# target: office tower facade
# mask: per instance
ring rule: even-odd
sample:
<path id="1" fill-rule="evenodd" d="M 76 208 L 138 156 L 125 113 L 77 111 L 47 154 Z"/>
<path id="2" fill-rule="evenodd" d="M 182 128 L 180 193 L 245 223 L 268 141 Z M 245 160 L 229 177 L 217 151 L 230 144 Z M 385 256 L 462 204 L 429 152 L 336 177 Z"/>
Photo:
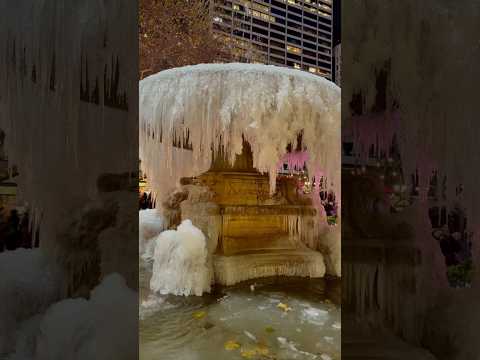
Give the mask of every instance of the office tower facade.
<path id="1" fill-rule="evenodd" d="M 332 29 L 333 21 L 332 0 L 211 0 L 211 8 L 213 12 L 213 29 L 220 36 L 222 36 L 241 52 L 240 60 L 284 66 L 307 71 L 327 78 L 332 80 Z"/>

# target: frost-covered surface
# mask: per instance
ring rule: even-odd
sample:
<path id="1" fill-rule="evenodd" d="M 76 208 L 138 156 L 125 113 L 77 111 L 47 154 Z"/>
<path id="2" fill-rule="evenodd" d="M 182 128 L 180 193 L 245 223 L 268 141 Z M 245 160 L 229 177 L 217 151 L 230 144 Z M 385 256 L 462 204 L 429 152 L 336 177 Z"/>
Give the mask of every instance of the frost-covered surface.
<path id="1" fill-rule="evenodd" d="M 375 73 L 385 66 L 386 61 L 390 61 L 387 89 L 387 111 L 382 123 L 371 118 L 384 115 L 367 115 L 366 128 L 359 140 L 368 146 L 373 136 L 378 136 L 382 144 L 387 144 L 393 130 L 397 132 L 404 173 L 408 176 L 418 167 L 420 178 L 419 191 L 424 204 L 414 209 L 416 219 L 428 217 L 428 204 L 425 200 L 429 176 L 434 168 L 447 177 L 447 206 L 457 199 L 454 192 L 459 184 L 463 184 L 464 192 L 461 202 L 466 209 L 470 229 L 476 233 L 473 243 L 474 266 L 479 267 L 480 247 L 478 242 L 480 201 L 479 175 L 476 164 L 480 163 L 480 153 L 477 146 L 479 137 L 477 92 L 474 85 L 480 80 L 480 71 L 477 65 L 480 51 L 476 33 L 480 16 L 480 5 L 477 1 L 461 7 L 447 0 L 387 2 L 381 0 L 365 1 L 356 0 L 349 3 L 349 11 L 356 15 L 343 24 L 344 59 L 350 59 L 343 69 L 345 99 L 349 99 L 360 90 L 365 97 L 363 102 L 368 113 L 376 101 Z M 478 342 L 467 335 L 478 322 L 474 306 L 480 302 L 480 277 L 475 275 L 471 289 L 451 289 L 446 281 L 444 261 L 438 261 L 440 250 L 438 244 L 430 235 L 431 229 L 427 221 L 415 222 L 416 238 L 415 245 L 421 248 L 424 263 L 418 275 L 418 293 L 415 299 L 416 307 L 424 308 L 420 317 L 412 311 L 409 327 L 413 327 L 414 318 L 429 318 L 423 327 L 417 326 L 418 331 L 423 332 L 423 342 L 441 358 L 469 359 L 477 357 L 480 350 Z M 399 105 L 397 116 L 391 105 L 394 99 Z M 346 123 L 356 126 L 354 120 Z"/>
<path id="2" fill-rule="evenodd" d="M 61 291 L 59 284 L 61 283 L 61 273 L 52 260 L 39 249 L 31 250 L 19 249 L 19 250 L 0 253 L 0 297 L 2 305 L 0 307 L 0 357 L 5 353 L 10 352 L 16 347 L 15 334 L 19 329 L 21 323 L 43 311 L 60 297 Z"/>
<path id="3" fill-rule="evenodd" d="M 198 175 L 209 169 L 212 159 L 212 150 L 225 145 L 226 156 L 231 163 L 242 150 L 243 138 L 251 145 L 255 169 L 270 174 L 270 188 L 274 191 L 278 163 L 286 151 L 287 144 L 296 142 L 298 134 L 303 130 L 303 143 L 307 148 L 310 155 L 306 163 L 312 175 L 323 171 L 338 195 L 340 188 L 340 89 L 333 83 L 323 78 L 299 71 L 272 66 L 234 63 L 230 64 L 203 64 L 164 71 L 140 81 L 140 154 L 143 170 L 147 173 L 152 189 L 160 198 L 173 189 L 181 177 Z"/>
<path id="4" fill-rule="evenodd" d="M 202 231 L 192 225 L 191 220 L 185 220 L 178 226 L 177 230 L 168 230 L 161 233 L 155 240 L 154 260 L 153 264 L 152 277 L 150 281 L 150 286 L 153 291 L 162 294 L 187 295 L 193 295 L 200 296 L 205 292 L 209 292 L 211 285 L 211 270 L 208 265 L 208 252 L 206 239 Z"/>
<path id="5" fill-rule="evenodd" d="M 154 253 L 155 243 L 155 239 L 165 228 L 164 220 L 162 215 L 159 209 L 147 209 L 139 211 L 139 256 L 146 260 L 153 259 Z"/>
<path id="6" fill-rule="evenodd" d="M 218 241 L 220 235 L 222 224 L 222 220 L 219 207 L 213 200 L 214 193 L 207 186 L 186 185 L 181 188 L 189 192 L 186 200 L 180 203 L 181 214 L 182 220 L 191 220 L 192 223 L 201 230 L 206 237 L 208 253 L 209 253 L 209 262 L 211 262 L 211 257 L 217 249 Z"/>
<path id="7" fill-rule="evenodd" d="M 121 359 L 130 360 L 138 357 L 138 334 L 136 330 L 138 325 L 138 294 L 127 287 L 122 277 L 117 274 L 111 274 L 104 279 L 101 284 L 92 291 L 89 301 L 81 298 L 63 300 L 52 305 L 42 314 L 34 317 L 23 323 L 17 335 L 17 350 L 6 359 L 13 360 L 69 360 L 92 359 L 104 360 L 111 359 Z"/>
<path id="8" fill-rule="evenodd" d="M 143 243 L 151 239 L 162 232 L 164 228 L 163 218 L 159 209 L 146 209 L 139 211 L 139 235 L 140 243 Z"/>
<path id="9" fill-rule="evenodd" d="M 223 285 L 233 285 L 245 280 L 276 276 L 286 276 L 299 277 L 320 278 L 325 275 L 325 264 L 324 259 L 321 253 L 307 249 L 292 251 L 272 251 L 263 253 L 231 256 L 214 255 L 215 283 Z"/>
<path id="10" fill-rule="evenodd" d="M 337 225 L 324 227 L 324 232 L 320 233 L 318 240 L 317 249 L 321 250 L 324 256 L 326 268 L 326 273 L 333 276 L 342 277 L 342 265 L 341 256 L 342 252 L 341 241 L 342 232 L 341 227 L 341 223 L 338 223 Z"/>
<path id="11" fill-rule="evenodd" d="M 0 58 L 0 128 L 5 131 L 5 148 L 11 165 L 16 165 L 20 174 L 18 178 L 20 201 L 26 201 L 32 210 L 34 226 L 39 225 L 42 249 L 75 262 L 67 244 L 64 248 L 58 245 L 64 241 L 59 234 L 66 231 L 73 212 L 98 196 L 97 179 L 102 174 L 135 171 L 138 165 L 136 150 L 138 146 L 136 110 L 137 59 L 131 54 L 131 49 L 137 47 L 137 19 L 133 4 L 124 1 L 114 2 L 99 0 L 69 3 L 61 0 L 43 2 L 21 0 L 0 3 L 0 13 L 4 14 L 0 27 L 0 45 L 3 49 Z M 111 103 L 112 96 L 122 96 L 125 91 L 129 112 Z M 115 80 L 115 65 L 119 66 L 119 78 Z M 136 237 L 129 240 L 136 247 Z M 97 99 L 94 91 L 97 84 L 98 92 Z"/>

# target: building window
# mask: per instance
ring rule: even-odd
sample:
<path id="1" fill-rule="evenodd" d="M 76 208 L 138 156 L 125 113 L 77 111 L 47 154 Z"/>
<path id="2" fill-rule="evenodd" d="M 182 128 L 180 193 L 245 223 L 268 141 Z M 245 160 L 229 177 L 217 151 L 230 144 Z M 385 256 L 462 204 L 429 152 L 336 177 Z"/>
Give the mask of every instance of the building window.
<path id="1" fill-rule="evenodd" d="M 287 51 L 297 54 L 301 54 L 302 50 L 300 48 L 288 45 L 287 47 Z"/>
<path id="2" fill-rule="evenodd" d="M 270 11 L 269 7 L 255 3 L 253 3 L 252 6 L 254 9 L 267 13 L 271 12 Z"/>
<path id="3" fill-rule="evenodd" d="M 252 15 L 256 17 L 264 20 L 270 22 L 275 22 L 275 18 L 273 16 L 261 13 L 255 10 L 252 10 Z"/>

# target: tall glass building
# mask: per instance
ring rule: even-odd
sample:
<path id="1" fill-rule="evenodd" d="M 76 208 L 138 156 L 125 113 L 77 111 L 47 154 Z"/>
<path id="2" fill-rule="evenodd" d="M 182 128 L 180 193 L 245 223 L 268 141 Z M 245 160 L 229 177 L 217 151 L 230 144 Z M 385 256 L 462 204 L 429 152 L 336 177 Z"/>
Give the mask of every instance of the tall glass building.
<path id="1" fill-rule="evenodd" d="M 333 21 L 332 0 L 212 0 L 211 5 L 214 13 L 213 22 L 214 31 L 231 43 L 235 48 L 242 49 L 239 53 L 242 61 L 256 62 L 290 67 L 307 71 L 332 79 L 332 29 Z"/>

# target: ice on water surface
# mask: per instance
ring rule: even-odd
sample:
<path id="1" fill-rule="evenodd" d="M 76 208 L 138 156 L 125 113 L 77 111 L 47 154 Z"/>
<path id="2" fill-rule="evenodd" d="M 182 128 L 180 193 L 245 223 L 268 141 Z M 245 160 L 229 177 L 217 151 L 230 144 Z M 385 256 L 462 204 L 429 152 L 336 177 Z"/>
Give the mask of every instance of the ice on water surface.
<path id="1" fill-rule="evenodd" d="M 221 289 L 220 293 L 205 294 L 201 297 L 156 296 L 157 302 L 149 295 L 141 310 L 142 318 L 140 325 L 140 357 L 145 360 L 158 358 L 167 359 L 200 359 L 218 357 L 222 359 L 235 359 L 244 358 L 261 359 L 263 354 L 283 360 L 340 359 L 340 341 L 341 331 L 337 326 L 340 321 L 341 311 L 337 305 L 324 301 L 324 297 L 307 286 L 312 280 L 298 279 L 282 283 L 278 281 L 272 284 L 269 279 L 255 280 L 255 292 L 250 289 L 251 282 Z M 277 306 L 281 303 L 287 305 L 291 310 L 285 311 Z M 318 279 L 314 281 L 320 283 L 325 280 Z"/>

